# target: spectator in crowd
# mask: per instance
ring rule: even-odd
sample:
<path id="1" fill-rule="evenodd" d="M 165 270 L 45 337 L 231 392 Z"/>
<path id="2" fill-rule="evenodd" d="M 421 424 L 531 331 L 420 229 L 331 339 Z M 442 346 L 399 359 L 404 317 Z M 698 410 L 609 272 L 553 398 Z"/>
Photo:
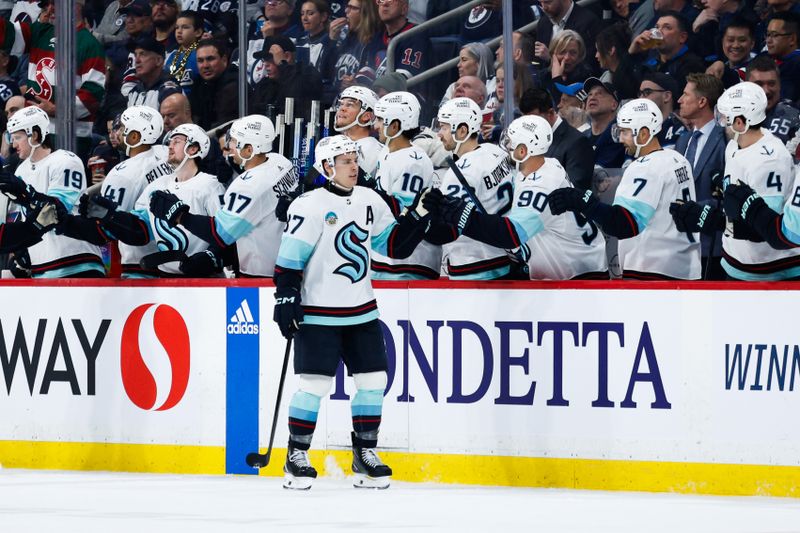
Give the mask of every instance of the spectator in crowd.
<path id="1" fill-rule="evenodd" d="M 482 43 L 470 43 L 461 48 L 457 67 L 459 78 L 466 76 L 476 76 L 482 80 L 486 86 L 489 95 L 486 107 L 492 110 L 497 107 L 496 94 L 496 85 L 494 61 L 494 55 L 489 47 Z M 440 103 L 440 106 L 452 98 L 455 90 L 455 81 L 447 89 Z"/>
<path id="2" fill-rule="evenodd" d="M 525 115 L 536 115 L 545 119 L 551 126 L 553 130 L 552 142 L 545 155 L 558 160 L 564 168 L 570 181 L 577 187 L 586 190 L 591 189 L 592 183 L 594 154 L 592 146 L 587 137 L 583 135 L 561 118 L 556 112 L 553 106 L 552 96 L 543 89 L 539 88 L 530 88 L 522 96 L 520 102 L 520 111 Z"/>
<path id="3" fill-rule="evenodd" d="M 641 66 L 630 57 L 628 50 L 631 40 L 630 30 L 625 23 L 618 23 L 603 29 L 598 34 L 596 40 L 596 57 L 601 69 L 606 69 L 600 77 L 601 81 L 612 83 L 617 88 L 620 98 L 624 100 L 636 98 L 642 76 Z"/>
<path id="4" fill-rule="evenodd" d="M 0 104 L 4 107 L 9 98 L 16 95 L 21 95 L 18 83 L 8 74 L 17 68 L 18 57 L 9 54 L 6 49 L 0 48 Z"/>
<path id="5" fill-rule="evenodd" d="M 6 130 L 4 125 L 2 136 L 2 141 L 0 144 L 0 156 L 4 169 L 7 165 L 12 170 L 19 166 L 20 161 L 15 151 L 12 150 L 12 145 L 10 135 Z M 25 99 L 18 95 L 10 98 L 5 102 L 3 122 L 5 124 L 8 118 L 25 106 Z"/>
<path id="6" fill-rule="evenodd" d="M 121 72 L 115 64 L 108 58 L 106 58 L 106 90 L 94 123 L 93 134 L 105 137 L 109 134 L 109 124 L 113 119 L 124 111 L 128 106 L 128 99 L 122 95 L 120 91 L 121 83 Z"/>
<path id="7" fill-rule="evenodd" d="M 461 41 L 466 43 L 486 41 L 502 34 L 502 0 L 489 0 L 473 8 L 465 19 L 460 32 Z M 530 0 L 517 0 L 511 3 L 513 12 L 512 19 L 515 27 L 520 27 L 533 22 L 534 18 Z"/>
<path id="8" fill-rule="evenodd" d="M 631 13 L 629 5 L 633 3 L 628 0 L 613 0 L 614 4 L 622 3 L 627 4 L 627 12 L 626 19 L 632 35 L 637 36 L 646 30 L 650 29 L 654 26 L 652 22 L 655 16 L 654 0 L 643 0 Z"/>
<path id="9" fill-rule="evenodd" d="M 305 34 L 296 43 L 297 50 L 296 55 L 296 62 L 306 64 L 316 69 L 320 74 L 323 84 L 323 93 L 321 99 L 325 107 L 331 107 L 336 95 L 336 88 L 334 82 L 334 68 L 336 60 L 336 49 L 328 34 L 328 27 L 331 14 L 327 0 L 305 0 L 302 4 L 301 19 Z"/>
<path id="10" fill-rule="evenodd" d="M 655 15 L 651 22 L 651 27 L 656 24 L 658 19 L 663 13 L 670 12 L 675 12 L 679 14 L 686 20 L 689 25 L 698 17 L 700 10 L 696 7 L 693 0 L 654 0 L 653 5 L 655 11 Z"/>
<path id="11" fill-rule="evenodd" d="M 477 76 L 465 76 L 458 79 L 456 82 L 454 93 L 454 97 L 466 97 L 474 101 L 482 109 L 484 109 L 488 95 L 485 84 Z"/>
<path id="12" fill-rule="evenodd" d="M 164 45 L 165 51 L 169 54 L 178 48 L 175 31 L 178 14 L 180 10 L 177 0 L 151 0 L 151 16 L 155 33 L 155 38 Z"/>
<path id="13" fill-rule="evenodd" d="M 344 8 L 345 16 L 334 20 L 330 25 L 329 34 L 330 39 L 336 43 L 336 55 L 337 59 L 334 68 L 336 89 L 337 93 L 348 87 L 356 84 L 355 77 L 361 66 L 361 58 L 366 47 L 378 30 L 378 17 L 376 3 L 371 0 L 349 0 Z M 348 29 L 342 38 L 344 28 Z"/>
<path id="14" fill-rule="evenodd" d="M 178 16 L 175 29 L 175 37 L 178 47 L 167 55 L 164 67 L 166 71 L 180 86 L 184 94 L 190 94 L 193 85 L 198 75 L 196 49 L 203 33 L 203 21 L 196 11 L 183 11 Z"/>
<path id="15" fill-rule="evenodd" d="M 499 67 L 496 72 L 496 103 L 487 105 L 484 111 L 484 119 L 479 137 L 479 142 L 488 141 L 494 143 L 499 142 L 503 128 L 507 126 L 504 103 L 507 96 L 513 98 L 513 120 L 522 115 L 519 105 L 522 94 L 535 86 L 529 69 L 520 64 L 513 64 L 513 79 L 514 83 L 511 92 L 505 92 L 505 68 Z M 490 111 L 493 106 L 494 110 Z"/>
<path id="16" fill-rule="evenodd" d="M 673 78 L 666 74 L 655 72 L 645 73 L 641 83 L 638 96 L 653 101 L 660 109 L 663 119 L 661 130 L 658 134 L 659 144 L 664 148 L 673 148 L 679 137 L 685 130 L 685 126 L 679 117 L 674 113 L 674 109 L 680 95 L 677 84 Z"/>
<path id="17" fill-rule="evenodd" d="M 45 111 L 51 117 L 55 116 L 56 107 L 55 100 L 55 6 L 53 0 L 43 0 L 40 21 L 16 24 L 4 19 L 0 19 L 0 42 L 4 43 L 7 50 L 11 50 L 15 53 L 29 53 L 29 60 L 27 65 L 27 92 L 30 103 Z M 104 49 L 83 23 L 83 0 L 79 0 L 74 3 L 76 26 L 76 96 L 73 102 L 76 120 L 75 130 L 79 140 L 76 152 L 82 157 L 87 156 L 90 149 L 90 139 L 94 120 L 104 94 L 105 76 Z"/>
<path id="18" fill-rule="evenodd" d="M 274 106 L 276 114 L 282 114 L 285 110 L 285 98 L 290 97 L 295 98 L 294 112 L 296 117 L 310 118 L 311 101 L 320 99 L 323 89 L 322 79 L 318 71 L 307 64 L 296 63 L 296 46 L 288 37 L 280 36 L 265 39 L 264 50 L 255 54 L 256 59 L 261 59 L 265 62 L 267 76 L 252 88 L 250 94 L 249 107 L 251 113 L 265 114 L 267 106 Z"/>
<path id="19" fill-rule="evenodd" d="M 723 57 L 713 63 L 707 68 L 706 73 L 711 74 L 722 80 L 725 87 L 730 87 L 742 81 L 745 77 L 748 64 L 754 56 L 756 25 L 743 17 L 737 16 L 731 19 L 724 31 L 722 38 L 722 49 Z"/>
<path id="20" fill-rule="evenodd" d="M 389 42 L 397 35 L 415 27 L 407 19 L 408 7 L 408 0 L 376 0 L 378 4 L 378 15 L 382 25 L 382 31 L 377 32 L 365 49 L 363 65 L 372 69 L 375 73 L 375 78 L 382 76 L 387 71 L 386 60 L 386 52 Z M 430 43 L 427 35 L 419 35 L 402 41 L 401 45 L 395 50 L 394 69 L 409 78 L 426 71 L 431 60 L 430 55 Z"/>
<path id="21" fill-rule="evenodd" d="M 114 43 L 123 43 L 127 41 L 129 37 L 126 31 L 126 25 L 125 16 L 120 10 L 126 7 L 134 0 L 113 0 L 108 5 L 100 22 L 92 32 L 96 39 L 103 45 L 108 46 Z"/>
<path id="22" fill-rule="evenodd" d="M 685 18 L 679 13 L 675 11 L 665 12 L 659 17 L 655 27 L 662 35 L 661 43 L 655 46 L 655 55 L 649 58 L 645 64 L 657 71 L 669 74 L 675 79 L 682 92 L 688 73 L 705 72 L 705 65 L 702 59 L 688 49 L 687 43 L 689 35 L 689 27 Z M 641 54 L 654 47 L 653 42 L 654 38 L 650 30 L 646 30 L 634 39 L 629 49 L 630 54 Z"/>
<path id="23" fill-rule="evenodd" d="M 585 132 L 594 147 L 594 159 L 595 165 L 605 168 L 620 168 L 625 160 L 625 149 L 623 145 L 613 141 L 611 133 L 612 127 L 615 123 L 616 114 L 620 101 L 612 84 L 602 82 L 597 78 L 590 78 L 585 81 L 583 88 L 587 96 L 586 107 L 590 120 L 590 129 Z"/>
<path id="24" fill-rule="evenodd" d="M 183 124 L 192 123 L 191 107 L 187 96 L 182 93 L 176 93 L 168 96 L 161 102 L 160 113 L 163 119 L 164 127 L 164 137 L 168 138 L 170 132 L 178 126 Z"/>
<path id="25" fill-rule="evenodd" d="M 407 79 L 400 73 L 395 72 L 390 74 L 386 74 L 376 79 L 372 84 L 372 89 L 376 94 L 379 99 L 392 92 L 407 91 Z"/>
<path id="26" fill-rule="evenodd" d="M 723 34 L 728 25 L 735 16 L 742 18 L 745 5 L 745 0 L 706 0 L 704 3 L 705 7 L 695 19 L 692 24 L 693 35 L 692 42 L 694 51 L 704 58 L 715 57 L 718 52 L 720 35 Z M 757 17 L 752 11 L 746 10 L 747 15 L 753 24 L 757 23 Z"/>
<path id="27" fill-rule="evenodd" d="M 800 126 L 800 111 L 786 102 L 782 102 L 780 97 L 781 89 L 781 82 L 777 65 L 768 55 L 762 55 L 754 59 L 749 65 L 747 71 L 747 80 L 760 86 L 766 94 L 767 102 L 765 127 L 769 130 L 785 144 L 795 136 Z"/>
<path id="28" fill-rule="evenodd" d="M 583 88 L 583 83 L 575 83 L 568 86 L 561 87 L 561 95 L 556 99 L 558 115 L 569 124 L 582 133 L 589 131 L 590 127 L 590 121 L 589 116 L 585 109 L 586 98 L 586 94 Z"/>
<path id="29" fill-rule="evenodd" d="M 238 94 L 238 71 L 229 61 L 229 52 L 221 41 L 211 39 L 199 41 L 197 49 L 197 58 L 199 73 L 199 78 L 189 98 L 193 115 L 193 122 L 205 130 L 209 130 L 217 125 L 238 118 L 238 99 L 232 96 Z"/>
<path id="30" fill-rule="evenodd" d="M 573 30 L 581 36 L 585 44 L 585 55 L 589 57 L 589 69 L 592 70 L 596 67 L 595 62 L 595 45 L 596 37 L 601 27 L 601 23 L 597 16 L 589 9 L 579 5 L 572 0 L 540 0 L 541 8 L 546 16 L 541 18 L 537 27 L 537 34 L 538 40 L 535 47 L 535 55 L 546 61 L 552 61 L 552 40 L 566 30 Z"/>
<path id="31" fill-rule="evenodd" d="M 708 74 L 697 73 L 688 76 L 687 83 L 679 100 L 681 116 L 687 121 L 688 130 L 681 135 L 674 149 L 684 156 L 692 167 L 697 201 L 704 205 L 713 204 L 717 201 L 712 198 L 713 180 L 724 173 L 725 163 L 725 150 L 727 142 L 724 129 L 715 121 L 715 106 L 724 89 L 720 80 Z M 721 231 L 714 236 L 701 234 L 701 247 L 703 274 L 703 279 L 723 280 L 727 278 L 720 265 L 722 248 L 721 243 Z"/>
<path id="32" fill-rule="evenodd" d="M 170 95 L 180 91 L 180 86 L 164 70 L 164 45 L 152 37 L 144 37 L 130 44 L 131 51 L 135 54 L 135 70 L 137 82 L 128 94 L 128 106 L 144 105 L 158 110 L 163 99 Z"/>
<path id="33" fill-rule="evenodd" d="M 137 81 L 135 70 L 136 66 L 136 58 L 134 52 L 130 51 L 130 44 L 142 38 L 153 35 L 153 26 L 151 16 L 151 8 L 147 0 L 134 0 L 119 11 L 125 18 L 125 30 L 129 38 L 125 41 L 114 43 L 108 50 L 107 54 L 115 60 L 120 57 L 127 57 L 127 64 L 123 76 L 122 93 L 126 98 Z"/>
<path id="34" fill-rule="evenodd" d="M 773 16 L 770 20 L 767 28 L 766 43 L 768 54 L 775 60 L 779 67 L 781 82 L 781 98 L 788 99 L 796 103 L 800 98 L 800 50 L 798 50 L 798 37 L 800 30 L 800 15 L 789 12 L 782 12 Z"/>
<path id="35" fill-rule="evenodd" d="M 257 19 L 254 28 L 257 33 L 251 34 L 251 39 L 263 38 L 284 35 L 291 38 L 296 39 L 301 37 L 303 32 L 301 27 L 292 23 L 291 18 L 293 12 L 295 8 L 295 0 L 266 0 L 264 3 L 264 17 Z"/>
<path id="36" fill-rule="evenodd" d="M 513 63 L 526 66 L 530 70 L 533 77 L 538 85 L 538 75 L 539 65 L 533 63 L 537 60 L 534 52 L 535 46 L 535 42 L 534 37 L 527 33 L 515 31 L 512 35 L 513 53 Z M 502 39 L 496 51 L 496 65 L 503 65 L 504 61 L 504 50 Z"/>
<path id="37" fill-rule="evenodd" d="M 552 95 L 560 94 L 560 87 L 584 81 L 592 75 L 592 70 L 586 64 L 584 60 L 586 56 L 586 48 L 582 37 L 576 32 L 572 30 L 563 30 L 550 42 L 550 69 L 542 77 L 542 84 Z"/>

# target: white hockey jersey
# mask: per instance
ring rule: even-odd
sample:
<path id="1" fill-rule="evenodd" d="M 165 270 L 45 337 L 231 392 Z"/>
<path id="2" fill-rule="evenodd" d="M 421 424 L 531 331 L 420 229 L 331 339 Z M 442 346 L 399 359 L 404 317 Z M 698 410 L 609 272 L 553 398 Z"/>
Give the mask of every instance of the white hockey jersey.
<path id="1" fill-rule="evenodd" d="M 140 217 L 148 226 L 152 240 L 161 251 L 170 250 L 183 251 L 189 256 L 207 249 L 209 244 L 179 225 L 172 227 L 164 220 L 155 218 L 149 210 L 151 194 L 158 190 L 169 191 L 177 196 L 190 207 L 191 213 L 207 216 L 214 216 L 218 212 L 224 188 L 214 175 L 201 172 L 186 181 L 178 182 L 174 174 L 163 176 L 147 186 L 137 200 L 133 213 Z M 160 265 L 159 270 L 163 276 L 181 275 L 178 262 L 171 262 Z"/>
<path id="2" fill-rule="evenodd" d="M 513 179 L 516 172 L 515 167 L 505 151 L 493 144 L 481 144 L 475 150 L 460 157 L 456 164 L 486 212 L 490 214 L 504 214 L 511 209 L 513 199 Z M 510 261 L 505 250 L 482 243 L 461 234 L 456 241 L 443 245 L 443 251 L 449 277 L 455 280 L 497 279 L 506 275 L 510 272 Z M 448 169 L 442 179 L 440 188 L 444 194 L 470 200 L 469 194 L 465 191 L 452 169 Z"/>
<path id="3" fill-rule="evenodd" d="M 695 188 L 691 165 L 682 155 L 673 150 L 660 150 L 634 160 L 626 169 L 615 194 L 614 204 L 623 207 L 633 216 L 638 227 L 639 235 L 618 241 L 618 255 L 624 277 L 634 279 L 649 279 L 670 278 L 692 280 L 701 278 L 701 256 L 699 233 L 678 232 L 669 210 L 669 205 L 677 199 L 696 201 Z"/>
<path id="4" fill-rule="evenodd" d="M 726 148 L 725 170 L 727 179 L 732 183 L 742 182 L 748 185 L 763 198 L 774 211 L 781 212 L 785 204 L 792 201 L 795 190 L 795 178 L 792 157 L 781 141 L 767 130 L 762 128 L 763 138 L 750 146 L 741 150 L 734 141 L 730 141 Z M 721 267 L 732 277 L 744 280 L 781 280 L 800 276 L 800 249 L 783 250 L 775 250 L 766 242 L 753 242 L 746 240 L 733 238 L 732 224 L 729 224 L 723 234 Z"/>
<path id="5" fill-rule="evenodd" d="M 608 279 L 608 269 L 604 237 L 596 225 L 579 214 L 570 212 L 556 216 L 551 214 L 547 201 L 550 192 L 560 188 L 572 186 L 562 166 L 556 159 L 546 158 L 544 165 L 534 172 L 525 176 L 518 174 L 514 182 L 514 206 L 506 216 L 511 221 L 522 243 L 527 242 L 532 251 L 528 263 L 531 279 L 556 280 L 566 280 L 591 275 L 601 279 Z"/>
<path id="6" fill-rule="evenodd" d="M 412 146 L 389 153 L 388 149 L 383 151 L 380 158 L 376 175 L 377 187 L 384 192 L 394 197 L 405 208 L 412 204 L 417 194 L 432 184 L 433 166 L 427 155 L 419 148 Z M 438 279 L 441 268 L 442 247 L 423 241 L 417 247 L 410 257 L 403 259 L 393 259 L 377 253 L 373 253 L 371 266 L 373 279 L 396 280 L 427 279 Z"/>
<path id="7" fill-rule="evenodd" d="M 136 202 L 148 184 L 163 176 L 173 173 L 173 168 L 167 162 L 167 147 L 160 145 L 154 145 L 148 150 L 138 154 L 114 166 L 103 181 L 101 188 L 101 194 L 117 203 L 120 210 L 130 212 L 134 210 Z M 153 241 L 143 246 L 134 246 L 119 242 L 118 244 L 121 258 L 122 278 L 142 278 L 153 277 L 153 273 L 147 273 L 138 265 L 141 258 L 158 250 Z"/>
<path id="8" fill-rule="evenodd" d="M 279 197 L 297 188 L 298 178 L 295 169 L 289 160 L 277 153 L 270 153 L 267 161 L 240 175 L 231 184 L 225 193 L 222 206 L 215 216 L 215 232 L 227 246 L 236 242 L 240 272 L 246 276 L 273 276 L 275 263 L 285 223 L 276 219 L 275 210 Z"/>
<path id="9" fill-rule="evenodd" d="M 68 210 L 77 214 L 76 204 L 88 185 L 82 161 L 74 154 L 65 150 L 56 150 L 34 164 L 29 158 L 22 162 L 15 173 L 39 192 L 58 198 Z M 40 242 L 28 248 L 31 264 L 32 276 L 36 278 L 61 278 L 88 271 L 105 272 L 99 246 L 51 232 L 45 234 Z"/>
<path id="10" fill-rule="evenodd" d="M 281 241 L 276 268 L 304 271 L 301 293 L 305 323 L 327 325 L 350 325 L 368 322 L 378 317 L 378 311 L 369 274 L 371 250 L 387 254 L 388 238 L 397 223 L 385 201 L 371 189 L 357 185 L 350 196 L 339 196 L 322 187 L 299 196 L 289 207 L 289 218 Z"/>
<path id="11" fill-rule="evenodd" d="M 374 137 L 369 136 L 355 141 L 359 149 L 358 154 L 359 166 L 368 176 L 375 177 L 378 164 L 379 156 L 385 147 L 383 144 Z"/>

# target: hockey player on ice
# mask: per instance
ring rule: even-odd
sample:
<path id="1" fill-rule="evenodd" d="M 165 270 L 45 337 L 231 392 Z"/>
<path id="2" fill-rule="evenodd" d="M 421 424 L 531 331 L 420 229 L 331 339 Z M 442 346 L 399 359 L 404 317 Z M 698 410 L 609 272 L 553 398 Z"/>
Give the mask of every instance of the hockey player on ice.
<path id="1" fill-rule="evenodd" d="M 453 198 L 459 198 L 476 203 L 476 207 L 489 214 L 503 215 L 511 209 L 513 198 L 513 176 L 515 169 L 506 152 L 495 144 L 477 144 L 482 115 L 480 108 L 471 99 L 460 97 L 447 101 L 438 112 L 439 136 L 446 150 L 453 152 L 457 158 L 455 164 L 470 190 L 466 191 L 452 167 L 445 174 L 439 187 L 442 193 Z M 447 273 L 452 280 L 475 280 L 502 279 L 510 276 L 512 262 L 505 250 L 477 241 L 466 235 L 459 235 L 453 227 L 445 224 L 434 224 L 426 235 L 426 241 L 443 245 Z"/>
<path id="2" fill-rule="evenodd" d="M 411 143 L 419 128 L 420 103 L 413 94 L 406 92 L 395 92 L 385 95 L 375 106 L 375 126 L 382 144 L 375 177 L 375 188 L 386 200 L 393 214 L 398 215 L 413 202 L 417 195 L 433 185 L 433 166 L 425 152 Z M 422 242 L 409 257 L 401 260 L 389 258 L 377 252 L 373 254 L 371 265 L 373 279 L 398 280 L 427 279 L 437 279 L 440 273 L 442 251 L 440 246 L 427 242 Z"/>
<path id="3" fill-rule="evenodd" d="M 173 220 L 216 249 L 231 248 L 235 243 L 238 256 L 239 274 L 245 277 L 272 277 L 284 223 L 277 218 L 276 209 L 280 197 L 291 194 L 297 187 L 297 174 L 291 162 L 280 154 L 271 152 L 275 131 L 272 122 L 264 115 L 249 115 L 234 121 L 229 131 L 229 147 L 235 164 L 243 167 L 244 172 L 235 178 L 224 194 L 222 206 L 215 216 L 193 212 L 187 207 L 177 207 L 181 200 L 174 194 L 167 192 L 155 193 L 162 204 L 160 213 L 179 212 Z"/>
<path id="4" fill-rule="evenodd" d="M 100 189 L 102 197 L 116 204 L 116 208 L 122 211 L 129 212 L 134 209 L 135 203 L 147 185 L 162 176 L 173 173 L 173 169 L 168 162 L 168 148 L 157 143 L 163 131 L 163 120 L 159 112 L 148 106 L 134 106 L 126 109 L 120 116 L 122 127 L 122 139 L 129 158 L 114 166 L 103 181 Z M 152 270 L 146 270 L 140 266 L 140 259 L 159 250 L 153 242 L 140 246 L 133 246 L 120 241 L 119 246 L 123 278 L 133 279 L 159 277 L 159 272 Z M 99 219 L 70 216 L 64 222 L 63 228 L 58 229 L 66 235 L 98 245 L 102 245 L 114 239 L 100 227 Z"/>
<path id="5" fill-rule="evenodd" d="M 531 279 L 563 280 L 568 279 L 609 279 L 604 238 L 596 226 L 579 214 L 572 213 L 555 216 L 547 208 L 547 198 L 551 191 L 571 184 L 564 169 L 556 159 L 543 157 L 552 143 L 552 128 L 544 118 L 532 115 L 515 119 L 508 128 L 502 143 L 519 170 L 514 182 L 514 200 L 512 209 L 505 215 L 491 215 L 479 212 L 473 203 L 431 192 L 425 199 L 425 206 L 434 217 L 458 228 L 459 233 L 484 243 L 507 249 L 521 248 L 527 243 L 530 257 L 527 262 Z M 458 125 L 471 119 L 469 114 L 461 116 L 454 110 L 451 123 Z"/>
<path id="6" fill-rule="evenodd" d="M 712 232 L 724 228 L 722 266 L 731 278 L 743 280 L 785 280 L 800 277 L 800 250 L 794 250 L 800 240 L 800 218 L 797 209 L 800 204 L 800 197 L 795 186 L 795 172 L 791 155 L 780 140 L 765 128 L 767 98 L 762 88 L 752 82 L 742 82 L 726 90 L 717 102 L 717 110 L 720 121 L 733 136 L 726 148 L 725 174 L 722 185 L 724 189 L 724 211 L 690 202 L 674 202 L 672 212 L 677 224 L 695 231 Z M 726 224 L 725 215 L 732 221 Z"/>
<path id="7" fill-rule="evenodd" d="M 307 458 L 322 398 L 329 393 L 339 362 L 343 361 L 354 380 L 357 391 L 352 400 L 352 422 L 353 468 L 356 487 L 388 488 L 392 471 L 376 454 L 384 391 L 387 385 L 387 355 L 369 274 L 370 249 L 391 257 L 407 257 L 422 239 L 429 218 L 420 203 L 422 193 L 396 220 L 383 199 L 374 190 L 356 185 L 359 171 L 356 143 L 339 135 L 322 139 L 315 150 L 316 168 L 328 180 L 324 186 L 302 195 L 291 204 L 278 255 L 274 279 L 276 287 L 274 317 L 284 337 L 295 338 L 294 371 L 299 377 L 299 389 L 292 397 L 289 407 L 289 440 L 286 460 L 284 487 L 292 489 L 309 489 L 317 473 Z"/>
<path id="8" fill-rule="evenodd" d="M 71 212 L 88 184 L 82 161 L 73 153 L 65 150 L 53 150 L 52 137 L 47 135 L 50 122 L 48 115 L 37 107 L 31 106 L 17 111 L 9 120 L 7 126 L 13 146 L 23 161 L 16 170 L 16 176 L 5 179 L 0 188 L 9 197 L 22 207 L 27 221 L 39 208 L 27 203 L 46 195 L 56 200 L 60 212 Z M 91 244 L 52 232 L 37 234 L 35 241 L 27 243 L 30 260 L 31 276 L 35 278 L 93 277 L 105 277 L 105 271 L 99 248 Z M 15 225 L 15 231 L 23 228 Z M 46 224 L 37 233 L 47 228 Z"/>
<path id="9" fill-rule="evenodd" d="M 600 226 L 604 233 L 619 238 L 618 249 L 620 264 L 625 279 L 653 280 L 668 279 L 698 280 L 701 275 L 699 234 L 679 230 L 670 215 L 669 205 L 675 198 L 696 199 L 691 166 L 685 158 L 675 151 L 662 149 L 657 138 L 662 124 L 662 114 L 656 104 L 647 99 L 635 99 L 622 106 L 617 117 L 617 123 L 612 133 L 625 147 L 627 153 L 635 158 L 625 170 L 615 194 L 613 205 L 604 204 L 590 191 L 584 191 L 571 187 L 560 188 L 550 193 L 549 204 L 552 214 L 559 215 L 568 211 L 580 214 Z"/>

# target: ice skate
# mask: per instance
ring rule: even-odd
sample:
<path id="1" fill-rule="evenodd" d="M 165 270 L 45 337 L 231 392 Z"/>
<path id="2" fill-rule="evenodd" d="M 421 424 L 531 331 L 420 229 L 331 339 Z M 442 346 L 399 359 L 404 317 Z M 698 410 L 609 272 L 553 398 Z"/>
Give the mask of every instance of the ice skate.
<path id="1" fill-rule="evenodd" d="M 353 458 L 352 469 L 355 475 L 354 487 L 359 488 L 369 488 L 384 489 L 389 488 L 392 471 L 390 467 L 383 463 L 377 453 L 375 448 L 371 448 L 363 447 L 360 439 L 352 433 L 353 445 Z"/>
<path id="2" fill-rule="evenodd" d="M 309 462 L 307 451 L 294 448 L 290 446 L 287 451 L 287 456 L 284 468 L 285 473 L 283 486 L 285 489 L 300 490 L 306 490 L 310 489 L 314 479 L 317 477 L 317 472 Z"/>

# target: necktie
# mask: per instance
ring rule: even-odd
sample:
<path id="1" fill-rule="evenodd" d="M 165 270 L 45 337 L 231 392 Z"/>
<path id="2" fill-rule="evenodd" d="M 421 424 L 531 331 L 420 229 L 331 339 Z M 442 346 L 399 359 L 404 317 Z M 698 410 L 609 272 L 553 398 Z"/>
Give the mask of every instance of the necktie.
<path id="1" fill-rule="evenodd" d="M 692 132 L 690 141 L 689 141 L 685 155 L 686 158 L 694 171 L 697 148 L 699 141 L 699 139 L 702 134 L 701 130 L 696 130 Z"/>

